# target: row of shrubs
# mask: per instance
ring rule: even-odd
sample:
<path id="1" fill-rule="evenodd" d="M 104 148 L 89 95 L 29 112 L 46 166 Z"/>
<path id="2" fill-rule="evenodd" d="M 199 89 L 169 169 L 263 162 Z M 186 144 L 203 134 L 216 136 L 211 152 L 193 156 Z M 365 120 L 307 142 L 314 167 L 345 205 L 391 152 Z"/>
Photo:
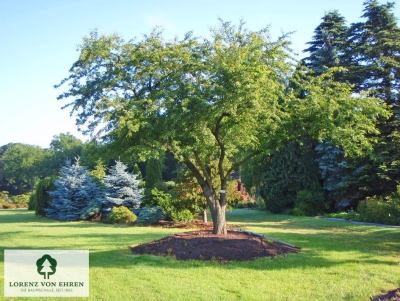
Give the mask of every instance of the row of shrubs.
<path id="1" fill-rule="evenodd" d="M 188 210 L 188 204 L 173 198 L 171 194 L 155 187 L 150 194 L 146 195 L 142 200 L 141 206 L 142 208 L 138 217 L 131 211 L 127 208 L 122 206 L 113 208 L 108 218 L 108 223 L 134 223 L 143 225 L 154 224 L 163 219 L 171 221 L 179 221 L 188 222 L 194 219 L 194 216 L 201 213 L 201 209 L 193 206 Z M 238 201 L 234 204 L 236 208 L 240 208 L 265 209 L 265 204 L 261 198 L 259 198 L 255 201 Z"/>
<path id="2" fill-rule="evenodd" d="M 296 195 L 293 209 L 286 211 L 286 213 L 298 216 L 314 216 L 323 214 L 328 217 L 343 218 L 349 220 L 373 223 L 377 223 L 391 225 L 400 225 L 400 185 L 398 186 L 397 191 L 386 197 L 378 196 L 369 197 L 364 200 L 360 201 L 356 210 L 351 209 L 347 212 L 324 214 L 326 212 L 330 210 L 330 202 L 325 198 L 323 189 L 317 182 L 308 189 L 299 191 Z M 236 206 L 240 208 L 247 207 L 247 203 L 240 203 Z"/>
<path id="3" fill-rule="evenodd" d="M 359 215 L 358 220 L 365 222 L 379 223 L 391 225 L 400 225 L 400 204 L 399 199 L 394 199 L 390 196 L 385 198 L 381 197 L 374 196 L 365 200 L 359 204 L 357 211 Z"/>
<path id="4" fill-rule="evenodd" d="M 173 198 L 171 194 L 160 190 L 155 188 L 152 189 L 150 194 L 144 197 L 140 206 L 142 210 L 146 208 L 160 208 L 163 214 L 163 219 L 174 221 L 183 221 L 188 222 L 194 219 L 194 215 L 198 212 L 196 207 L 192 207 L 190 211 L 188 208 L 188 204 Z M 139 216 L 143 214 L 141 212 Z"/>
<path id="5" fill-rule="evenodd" d="M 9 197 L 7 191 L 4 191 L 0 192 L 0 209 L 9 209 L 24 208 L 28 208 L 29 198 L 30 194 L 23 194 L 15 196 Z"/>
<path id="6" fill-rule="evenodd" d="M 27 208 L 27 206 L 25 205 L 20 204 L 6 203 L 0 203 L 0 209 L 14 209 L 23 208 Z"/>
<path id="7" fill-rule="evenodd" d="M 359 204 L 357 211 L 351 210 L 344 212 L 324 215 L 330 217 L 342 218 L 350 220 L 375 223 L 379 223 L 391 225 L 400 225 L 400 202 L 396 201 L 392 196 L 384 198 L 375 196 L 366 199 Z M 132 223 L 136 221 L 137 224 L 145 225 L 154 224 L 160 220 L 166 218 L 164 211 L 161 207 L 157 206 L 153 207 L 144 207 L 139 215 L 139 218 L 127 208 L 122 206 L 123 207 L 114 207 L 109 217 L 108 221 L 111 223 Z M 169 212 L 170 220 L 189 221 L 193 219 L 193 215 L 189 210 L 185 209 L 180 211 L 174 210 Z"/>
<path id="8" fill-rule="evenodd" d="M 266 206 L 264 201 L 261 197 L 257 196 L 255 200 L 249 199 L 247 201 L 239 200 L 234 204 L 235 208 L 245 208 L 262 210 L 266 210 Z"/>
<path id="9" fill-rule="evenodd" d="M 347 212 L 336 213 L 330 214 L 326 214 L 327 217 L 343 218 L 347 220 L 366 222 L 373 223 L 377 223 L 391 225 L 400 225 L 400 200 L 393 195 L 386 197 L 378 196 L 369 197 L 359 203 L 358 207 L 356 211 L 350 210 Z"/>
<path id="10" fill-rule="evenodd" d="M 140 225 L 144 225 L 144 226 L 157 223 L 165 217 L 163 211 L 160 207 L 145 207 L 141 209 L 139 216 L 135 214 L 125 206 L 121 206 L 119 207 L 114 207 L 108 217 L 108 222 L 113 224 L 117 223 L 118 224 L 131 224 L 135 223 Z"/>

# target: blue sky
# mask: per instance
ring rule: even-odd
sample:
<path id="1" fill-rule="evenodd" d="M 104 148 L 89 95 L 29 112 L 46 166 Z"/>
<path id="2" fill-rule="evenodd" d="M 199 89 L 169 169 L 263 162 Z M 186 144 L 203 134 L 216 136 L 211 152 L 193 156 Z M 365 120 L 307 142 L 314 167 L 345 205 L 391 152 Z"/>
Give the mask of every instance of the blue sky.
<path id="1" fill-rule="evenodd" d="M 96 27 L 101 34 L 119 33 L 126 40 L 149 33 L 154 26 L 159 25 L 164 26 L 166 38 L 183 35 L 193 29 L 196 36 L 208 36 L 208 27 L 217 25 L 218 16 L 224 20 L 238 22 L 242 17 L 250 29 L 258 30 L 270 24 L 273 38 L 278 37 L 281 31 L 288 32 L 296 31 L 292 36 L 293 48 L 300 58 L 305 55 L 300 52 L 307 47 L 304 43 L 311 40 L 314 30 L 321 21 L 324 13 L 337 9 L 349 23 L 358 22 L 362 13 L 364 0 L 338 0 L 334 1 L 314 0 L 308 1 L 278 0 L 212 0 L 168 1 L 154 0 L 150 1 L 122 0 L 0 0 L 0 89 L 1 93 L 0 120 L 0 146 L 12 142 L 31 144 L 48 147 L 54 135 L 70 132 L 84 141 L 88 138 L 77 132 L 74 117 L 70 117 L 69 110 L 60 110 L 68 101 L 56 101 L 57 95 L 61 94 L 65 88 L 56 89 L 52 87 L 68 75 L 68 70 L 78 57 L 76 45 Z M 397 18 L 400 14 L 400 8 L 396 6 L 394 13 Z"/>

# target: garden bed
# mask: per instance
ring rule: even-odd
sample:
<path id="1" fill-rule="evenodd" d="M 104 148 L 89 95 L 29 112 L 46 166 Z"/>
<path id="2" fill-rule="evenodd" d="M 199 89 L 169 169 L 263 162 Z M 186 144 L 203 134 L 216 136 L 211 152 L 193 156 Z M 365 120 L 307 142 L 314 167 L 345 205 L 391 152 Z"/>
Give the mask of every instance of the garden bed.
<path id="1" fill-rule="evenodd" d="M 147 243 L 137 246 L 131 247 L 131 251 L 136 254 L 146 254 L 166 256 L 168 255 L 173 256 L 179 260 L 217 260 L 221 262 L 234 261 L 244 261 L 262 257 L 273 257 L 290 253 L 297 253 L 301 249 L 291 247 L 278 242 L 270 242 L 259 236 L 253 234 L 234 231 L 228 231 L 228 234 L 223 236 L 212 234 L 212 223 L 205 224 L 200 221 L 194 221 L 190 223 L 178 223 L 162 221 L 161 224 L 164 227 L 177 227 L 182 228 L 191 227 L 195 227 L 200 230 L 175 234 L 162 239 Z"/>

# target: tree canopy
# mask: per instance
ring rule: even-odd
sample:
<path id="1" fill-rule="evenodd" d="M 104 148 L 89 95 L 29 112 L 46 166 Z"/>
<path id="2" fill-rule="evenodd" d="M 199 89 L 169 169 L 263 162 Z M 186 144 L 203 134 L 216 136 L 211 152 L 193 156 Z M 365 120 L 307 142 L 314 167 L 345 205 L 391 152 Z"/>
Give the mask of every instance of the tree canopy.
<path id="1" fill-rule="evenodd" d="M 94 32 L 81 43 L 79 58 L 70 69 L 71 75 L 60 83 L 69 83 L 69 90 L 60 95 L 59 99 L 74 98 L 66 107 L 72 107 L 72 112 L 77 113 L 77 125 L 85 132 L 96 132 L 109 143 L 128 153 L 135 154 L 142 158 L 157 157 L 157 153 L 167 151 L 187 166 L 201 186 L 211 211 L 215 234 L 226 234 L 225 213 L 226 203 L 225 194 L 228 177 L 243 163 L 262 152 L 267 153 L 280 148 L 288 142 L 298 140 L 306 135 L 322 140 L 328 138 L 336 144 L 342 145 L 347 153 L 359 153 L 371 147 L 371 141 L 364 135 L 377 133 L 374 122 L 379 115 L 386 117 L 388 113 L 378 100 L 366 97 L 353 97 L 349 85 L 334 82 L 331 73 L 311 78 L 303 74 L 296 87 L 308 92 L 305 97 L 297 98 L 298 91 L 288 87 L 288 82 L 293 73 L 293 62 L 288 48 L 290 44 L 285 35 L 273 42 L 267 29 L 252 31 L 245 28 L 243 21 L 237 26 L 222 20 L 220 26 L 211 30 L 211 40 L 195 38 L 190 32 L 181 40 L 164 41 L 161 30 L 156 29 L 149 35 L 145 35 L 142 40 L 125 42 L 119 35 L 104 36 Z M 211 175 L 212 165 L 217 160 L 219 188 Z"/>
<path id="2" fill-rule="evenodd" d="M 82 141 L 69 133 L 60 133 L 59 135 L 55 135 L 52 140 L 50 144 L 50 149 L 53 154 L 53 160 L 52 164 L 53 170 L 58 171 L 64 165 L 66 160 L 70 160 L 72 161 L 76 158 L 81 156 L 84 145 Z"/>
<path id="3" fill-rule="evenodd" d="M 1 173 L 3 177 L 7 178 L 10 182 L 18 185 L 19 193 L 23 193 L 23 186 L 27 185 L 29 190 L 33 190 L 34 186 L 38 180 L 44 176 L 44 167 L 42 163 L 45 156 L 45 150 L 37 146 L 25 144 L 14 144 L 5 151 L 2 158 L 3 169 Z"/>

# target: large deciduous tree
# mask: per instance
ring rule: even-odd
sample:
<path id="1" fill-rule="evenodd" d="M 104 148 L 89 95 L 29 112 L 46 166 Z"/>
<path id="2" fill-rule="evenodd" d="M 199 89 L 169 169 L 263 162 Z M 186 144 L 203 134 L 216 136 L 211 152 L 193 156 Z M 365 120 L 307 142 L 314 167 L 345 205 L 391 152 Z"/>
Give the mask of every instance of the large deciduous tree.
<path id="1" fill-rule="evenodd" d="M 227 234 L 225 218 L 227 181 L 232 172 L 249 159 L 263 152 L 268 153 L 281 147 L 288 141 L 299 139 L 306 134 L 319 139 L 328 138 L 335 143 L 343 145 L 345 150 L 354 153 L 365 147 L 370 147 L 370 141 L 364 138 L 365 133 L 376 133 L 374 122 L 378 114 L 386 115 L 384 108 L 374 99 L 352 97 L 348 86 L 334 82 L 329 74 L 300 82 L 299 87 L 308 93 L 303 99 L 297 98 L 298 92 L 287 88 L 287 81 L 293 69 L 287 49 L 289 43 L 285 36 L 272 42 L 267 29 L 256 32 L 244 28 L 243 21 L 238 27 L 226 22 L 221 22 L 221 26 L 211 31 L 211 40 L 200 40 L 189 33 L 181 40 L 164 41 L 161 32 L 156 30 L 141 40 L 125 42 L 117 35 L 100 36 L 94 31 L 80 46 L 80 56 L 70 69 L 71 75 L 60 83 L 69 83 L 69 90 L 58 97 L 74 99 L 68 104 L 77 115 L 77 125 L 81 128 L 87 124 L 86 131 L 102 133 L 105 140 L 128 153 L 136 153 L 142 158 L 157 157 L 157 153 L 168 151 L 188 168 L 201 186 L 211 212 L 215 234 Z M 217 160 L 218 182 L 211 176 L 211 165 Z"/>
<path id="2" fill-rule="evenodd" d="M 29 190 L 33 190 L 36 183 L 39 179 L 43 178 L 46 174 L 43 163 L 47 151 L 38 146 L 23 144 L 14 144 L 4 152 L 2 159 L 3 169 L 2 174 L 10 183 L 14 183 L 18 186 L 18 190 L 20 194 L 24 192 L 24 186 L 26 185 Z"/>
<path id="3" fill-rule="evenodd" d="M 76 158 L 81 156 L 84 145 L 82 141 L 69 133 L 64 134 L 63 132 L 58 135 L 54 135 L 52 140 L 50 144 L 50 148 L 53 152 L 53 160 L 52 165 L 54 171 L 58 172 L 65 163 L 68 160 L 72 161 Z"/>

